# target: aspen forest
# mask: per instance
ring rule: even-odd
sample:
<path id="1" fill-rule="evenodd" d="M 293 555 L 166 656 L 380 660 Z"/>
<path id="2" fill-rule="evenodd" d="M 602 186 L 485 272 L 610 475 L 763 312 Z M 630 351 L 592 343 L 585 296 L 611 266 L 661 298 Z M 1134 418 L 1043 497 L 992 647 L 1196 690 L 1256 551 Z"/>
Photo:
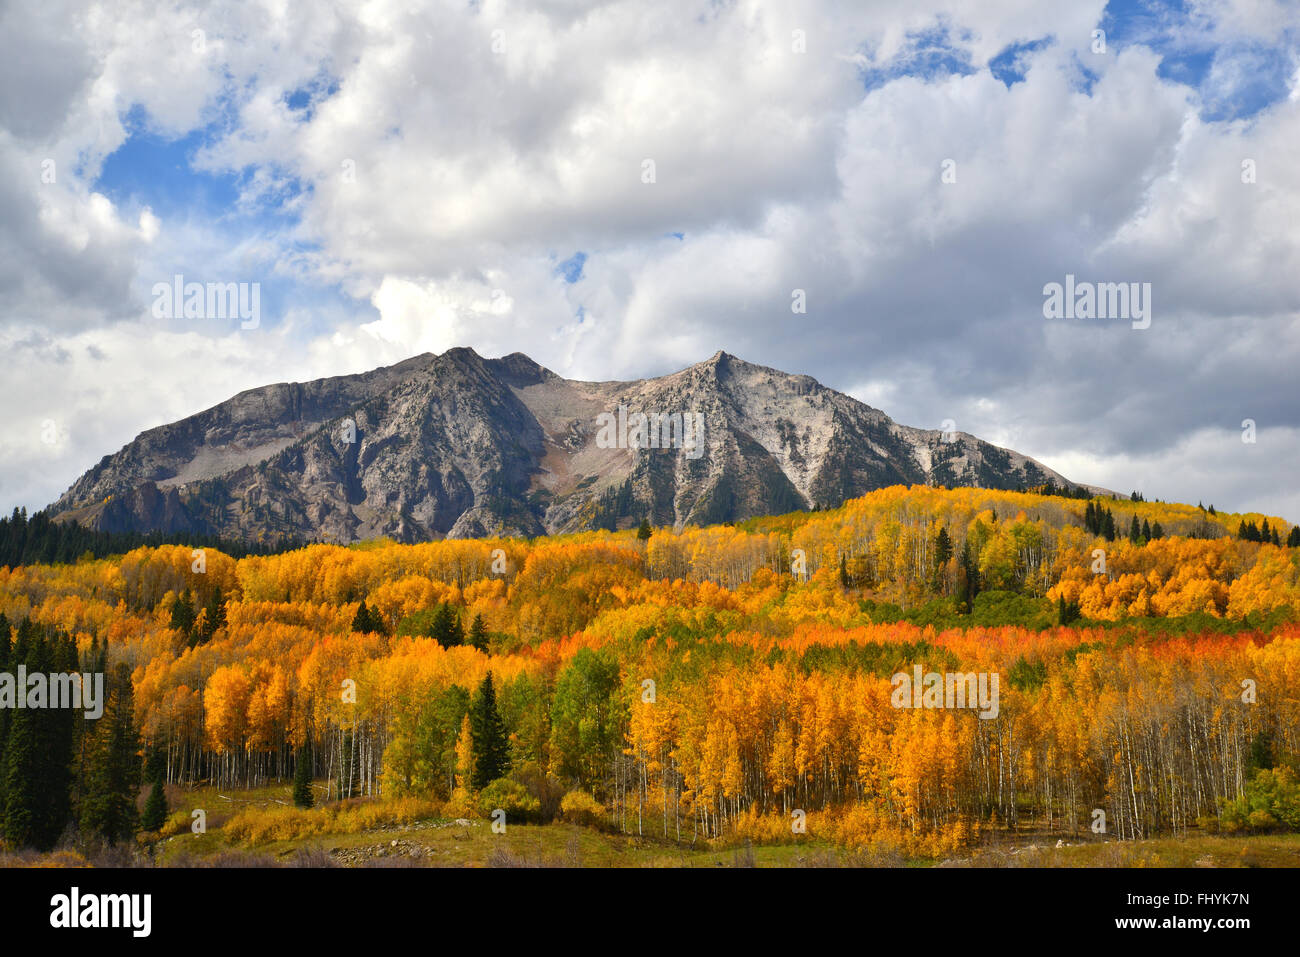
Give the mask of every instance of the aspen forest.
<path id="1" fill-rule="evenodd" d="M 1300 830 L 1300 542 L 1282 519 L 1158 502 L 920 486 L 887 488 L 831 509 L 679 531 L 646 526 L 549 538 L 315 545 L 234 559 L 218 549 L 178 544 L 137 547 L 120 555 L 0 568 L 4 650 L 42 645 L 109 675 L 110 708 L 60 754 L 70 830 L 87 831 L 78 799 L 89 764 L 78 758 L 106 720 L 131 753 L 120 764 L 123 819 L 100 834 L 188 837 L 192 815 L 167 804 L 204 789 L 227 796 L 275 785 L 295 799 L 235 812 L 219 825 L 224 840 L 241 847 L 398 821 L 504 818 L 533 825 L 564 823 L 676 845 L 819 842 L 852 850 L 886 846 L 911 859 L 958 855 L 1000 834 L 1028 831 L 1066 840 L 1093 840 L 1100 811 L 1108 840 L 1133 841 L 1198 833 L 1240 835 Z M 995 717 L 967 708 L 898 708 L 891 680 L 914 670 L 997 675 L 1000 700 Z M 21 794 L 5 794 L 5 842 L 50 850 L 61 837 L 60 821 L 24 832 Z M 6 727 L 6 771 L 20 758 L 12 727 Z"/>

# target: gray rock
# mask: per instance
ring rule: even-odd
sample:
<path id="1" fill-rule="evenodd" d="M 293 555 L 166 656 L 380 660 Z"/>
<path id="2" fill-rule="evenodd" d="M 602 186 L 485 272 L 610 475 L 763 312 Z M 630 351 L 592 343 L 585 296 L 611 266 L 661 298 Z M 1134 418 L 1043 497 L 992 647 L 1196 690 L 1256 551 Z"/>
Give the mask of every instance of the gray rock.
<path id="1" fill-rule="evenodd" d="M 883 486 L 909 484 L 1011 488 L 1052 480 L 1063 487 L 1074 484 L 1028 457 L 961 433 L 949 434 L 900 426 L 883 413 L 809 378 L 747 363 L 723 352 L 672 375 L 628 382 L 581 382 L 562 379 L 519 353 L 492 360 L 460 347 L 438 356 L 426 354 L 369 373 L 253 389 L 192 417 L 147 431 L 80 477 L 50 510 L 102 530 L 190 533 L 248 540 L 288 537 L 345 543 L 384 535 L 403 542 L 505 535 L 531 536 L 592 528 L 627 528 L 643 519 L 676 528 L 833 505 Z M 703 415 L 703 442 L 694 451 L 665 429 L 675 447 L 602 447 L 599 415 L 618 412 Z"/>

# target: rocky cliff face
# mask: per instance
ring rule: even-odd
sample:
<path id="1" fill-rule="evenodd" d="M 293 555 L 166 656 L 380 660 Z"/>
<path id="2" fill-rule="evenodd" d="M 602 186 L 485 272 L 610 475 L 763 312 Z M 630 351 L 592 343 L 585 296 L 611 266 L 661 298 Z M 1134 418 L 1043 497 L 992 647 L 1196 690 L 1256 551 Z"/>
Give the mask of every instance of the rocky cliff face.
<path id="1" fill-rule="evenodd" d="M 147 431 L 84 474 L 50 509 L 103 530 L 188 532 L 246 539 L 286 535 L 341 543 L 386 535 L 401 541 L 511 534 L 528 536 L 580 529 L 626 527 L 647 516 L 653 524 L 677 526 L 730 521 L 838 502 L 887 485 L 915 483 L 1008 488 L 1067 480 L 1033 460 L 962 433 L 946 434 L 898 425 L 883 413 L 805 377 L 756 366 L 722 353 L 670 376 L 627 382 L 580 382 L 562 379 L 521 354 L 486 360 L 469 349 L 453 349 L 439 356 L 423 355 L 366 374 L 256 388 L 182 421 Z"/>

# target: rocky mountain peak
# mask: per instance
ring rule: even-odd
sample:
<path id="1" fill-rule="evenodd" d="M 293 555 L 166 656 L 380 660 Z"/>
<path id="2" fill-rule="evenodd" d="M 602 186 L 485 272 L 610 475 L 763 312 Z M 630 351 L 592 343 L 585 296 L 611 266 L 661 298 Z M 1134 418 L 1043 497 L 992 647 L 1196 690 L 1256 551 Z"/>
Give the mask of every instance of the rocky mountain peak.
<path id="1" fill-rule="evenodd" d="M 1030 458 L 963 434 L 954 437 L 895 424 L 887 415 L 804 376 L 752 364 L 722 351 L 675 374 L 635 381 L 581 382 L 564 379 L 519 352 L 492 360 L 464 346 L 360 374 L 249 389 L 210 409 L 146 432 L 87 472 L 52 506 L 52 511 L 106 530 L 161 530 L 248 538 L 283 535 L 344 542 L 386 535 L 403 541 L 504 534 L 534 535 L 587 528 L 627 527 L 645 518 L 661 526 L 730 521 L 838 502 L 892 484 L 980 485 L 1002 488 L 1068 481 Z"/>

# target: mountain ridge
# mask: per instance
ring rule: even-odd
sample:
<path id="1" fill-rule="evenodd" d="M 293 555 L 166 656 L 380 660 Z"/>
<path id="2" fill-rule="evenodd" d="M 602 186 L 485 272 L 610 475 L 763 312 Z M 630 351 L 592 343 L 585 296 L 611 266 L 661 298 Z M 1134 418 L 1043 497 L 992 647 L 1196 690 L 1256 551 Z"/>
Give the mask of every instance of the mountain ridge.
<path id="1" fill-rule="evenodd" d="M 592 528 L 626 527 L 647 517 L 655 525 L 710 524 L 837 503 L 887 485 L 912 484 L 1014 488 L 1052 482 L 1067 489 L 1081 487 L 1031 458 L 963 433 L 913 428 L 812 378 L 746 362 L 724 351 L 676 372 L 647 379 L 590 382 L 563 378 L 520 352 L 486 359 L 467 346 L 426 353 L 369 372 L 253 388 L 184 419 L 147 430 L 80 476 L 50 508 L 51 513 L 106 531 L 192 532 L 245 540 L 287 535 L 343 542 L 383 536 L 408 541 L 493 535 L 536 535 Z"/>

